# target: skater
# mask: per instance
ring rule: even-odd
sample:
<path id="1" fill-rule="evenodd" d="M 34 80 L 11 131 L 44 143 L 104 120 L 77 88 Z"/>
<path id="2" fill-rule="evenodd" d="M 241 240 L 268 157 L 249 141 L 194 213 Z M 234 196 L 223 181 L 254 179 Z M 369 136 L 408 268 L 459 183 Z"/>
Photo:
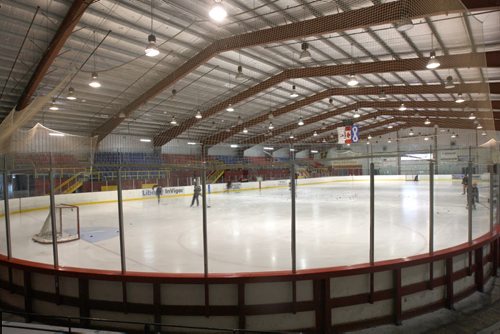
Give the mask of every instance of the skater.
<path id="1" fill-rule="evenodd" d="M 463 180 L 462 178 L 463 191 L 462 195 L 466 195 L 465 194 L 467 187 L 468 183 L 468 179 L 467 175 L 464 175 Z"/>
<path id="2" fill-rule="evenodd" d="M 158 202 L 158 206 L 160 204 L 160 200 L 162 192 L 162 187 L 160 185 L 156 185 L 156 183 L 152 188 L 152 189 L 155 193 L 157 197 Z"/>
<path id="3" fill-rule="evenodd" d="M 226 185 L 226 192 L 229 192 L 231 190 L 232 186 L 232 182 L 230 181 L 228 181 Z"/>
<path id="4" fill-rule="evenodd" d="M 418 182 L 419 181 L 419 177 L 417 173 L 416 176 L 414 178 L 414 182 Z"/>
<path id="5" fill-rule="evenodd" d="M 198 207 L 199 205 L 199 200 L 198 198 L 201 193 L 201 186 L 200 186 L 195 183 L 194 188 L 193 196 L 192 201 L 190 207 L 193 207 L 195 200 L 197 204 Z"/>
<path id="6" fill-rule="evenodd" d="M 479 201 L 479 191 L 477 185 L 477 183 L 473 183 L 472 187 L 471 188 L 471 197 L 470 199 L 473 211 L 474 210 L 476 210 L 476 203 L 480 202 Z M 468 209 L 468 205 L 467 203 L 466 209 Z"/>

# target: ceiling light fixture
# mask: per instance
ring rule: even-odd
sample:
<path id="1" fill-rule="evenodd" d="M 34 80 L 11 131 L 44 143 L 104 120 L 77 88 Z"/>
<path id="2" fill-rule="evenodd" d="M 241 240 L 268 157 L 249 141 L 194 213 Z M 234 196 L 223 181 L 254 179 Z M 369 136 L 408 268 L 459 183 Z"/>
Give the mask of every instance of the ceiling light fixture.
<path id="1" fill-rule="evenodd" d="M 196 119 L 202 119 L 203 116 L 202 115 L 200 111 L 198 110 L 195 116 Z"/>
<path id="2" fill-rule="evenodd" d="M 178 124 L 174 115 L 171 120 L 170 124 L 175 125 L 177 125 Z"/>
<path id="3" fill-rule="evenodd" d="M 396 30 L 398 30 L 400 32 L 405 32 L 413 28 L 413 24 L 412 20 L 408 17 L 401 17 L 395 24 Z"/>
<path id="4" fill-rule="evenodd" d="M 96 71 L 96 55 L 97 51 L 96 44 L 95 30 L 93 33 L 94 46 L 93 61 L 93 71 L 91 75 L 91 80 L 89 84 L 90 87 L 95 88 L 99 88 L 101 87 L 101 83 L 98 80 L 98 75 Z"/>
<path id="5" fill-rule="evenodd" d="M 413 136 L 414 134 L 413 130 L 411 129 L 410 128 L 409 136 Z"/>
<path id="6" fill-rule="evenodd" d="M 481 124 L 479 123 L 478 122 L 477 129 L 482 129 L 483 128 Z"/>
<path id="7" fill-rule="evenodd" d="M 451 136 L 451 138 L 456 138 L 456 134 L 453 132 Z"/>
<path id="8" fill-rule="evenodd" d="M 404 103 L 401 103 L 400 107 L 399 108 L 400 111 L 404 111 L 407 110 L 406 105 L 405 107 Z"/>
<path id="9" fill-rule="evenodd" d="M 304 122 L 302 117 L 303 116 L 299 117 L 298 125 L 301 126 L 305 125 L 304 124 Z"/>
<path id="10" fill-rule="evenodd" d="M 312 57 L 310 52 L 308 51 L 309 45 L 307 42 L 303 42 L 301 45 L 301 48 L 302 50 L 300 54 L 299 59 L 303 60 L 308 59 L 310 59 Z"/>
<path id="11" fill-rule="evenodd" d="M 330 97 L 329 99 L 329 103 L 332 104 L 333 104 L 333 98 Z"/>
<path id="12" fill-rule="evenodd" d="M 270 121 L 268 128 L 269 130 L 273 130 L 274 128 L 272 121 L 271 123 Z"/>
<path id="13" fill-rule="evenodd" d="M 429 125 L 431 122 L 429 118 L 426 118 L 425 122 L 424 123 L 425 125 Z"/>
<path id="14" fill-rule="evenodd" d="M 65 136 L 64 133 L 54 132 L 50 132 L 49 135 L 52 136 L 64 137 Z"/>
<path id="15" fill-rule="evenodd" d="M 358 117 L 359 119 L 360 115 L 358 110 L 356 107 L 354 114 L 353 113 L 353 118 L 357 119 Z"/>
<path id="16" fill-rule="evenodd" d="M 387 142 L 390 143 L 392 143 L 392 140 L 389 138 Z"/>
<path id="17" fill-rule="evenodd" d="M 54 99 L 52 99 L 52 102 L 49 108 L 51 110 L 55 111 L 59 110 L 59 108 L 56 104 L 56 100 Z"/>
<path id="18" fill-rule="evenodd" d="M 294 133 L 290 133 L 290 134 L 289 138 L 292 139 L 294 139 L 295 138 L 293 134 Z"/>
<path id="19" fill-rule="evenodd" d="M 187 144 L 190 145 L 197 145 L 197 143 L 196 142 L 188 141 Z"/>
<path id="20" fill-rule="evenodd" d="M 387 126 L 388 129 L 392 129 L 393 128 L 393 124 L 392 126 L 391 124 Z"/>
<path id="21" fill-rule="evenodd" d="M 424 140 L 427 141 L 429 140 L 429 137 L 425 136 L 427 137 L 424 137 Z"/>
<path id="22" fill-rule="evenodd" d="M 440 63 L 437 59 L 436 56 L 435 51 L 431 51 L 430 54 L 430 58 L 426 66 L 427 69 L 437 69 L 439 66 L 440 68 Z"/>
<path id="23" fill-rule="evenodd" d="M 235 110 L 232 106 L 230 103 L 226 109 L 226 111 L 231 112 L 233 112 Z"/>
<path id="24" fill-rule="evenodd" d="M 298 97 L 299 95 L 296 91 L 296 86 L 294 85 L 292 85 L 292 92 L 290 93 L 290 97 L 293 98 Z"/>
<path id="25" fill-rule="evenodd" d="M 222 22 L 227 16 L 227 12 L 223 6 L 221 5 L 222 1 L 223 0 L 214 0 L 215 4 L 211 9 L 209 13 L 210 18 L 217 22 Z"/>
<path id="26" fill-rule="evenodd" d="M 149 142 L 147 143 L 151 142 L 151 139 L 142 138 L 141 137 L 140 142 Z"/>
<path id="27" fill-rule="evenodd" d="M 248 129 L 245 127 L 242 132 L 246 134 L 247 132 L 248 134 Z"/>
<path id="28" fill-rule="evenodd" d="M 238 65 L 237 70 L 237 74 L 236 72 L 235 78 L 236 80 L 240 80 L 243 79 L 244 75 L 243 74 L 243 70 L 242 65 Z"/>
<path id="29" fill-rule="evenodd" d="M 148 37 L 148 44 L 145 50 L 145 52 L 146 56 L 150 57 L 154 57 L 158 55 L 160 53 L 157 47 L 156 42 L 156 36 L 154 35 L 153 26 L 153 0 L 150 0 L 151 16 L 150 14 L 151 22 L 151 26 L 150 33 Z"/>
<path id="30" fill-rule="evenodd" d="M 370 145 L 370 141 L 367 141 L 366 144 L 369 145 Z"/>
<path id="31" fill-rule="evenodd" d="M 350 76 L 349 74 L 349 79 L 347 83 L 347 85 L 352 87 L 357 86 L 359 82 L 357 81 L 355 76 L 353 75 L 355 74 L 351 74 Z"/>
<path id="32" fill-rule="evenodd" d="M 382 91 L 379 95 L 379 99 L 382 100 L 386 100 L 387 98 L 387 96 L 384 90 L 382 90 Z"/>
<path id="33" fill-rule="evenodd" d="M 318 136 L 318 135 L 317 131 L 314 131 L 313 135 L 314 137 L 317 136 Z"/>
<path id="34" fill-rule="evenodd" d="M 486 136 L 487 134 L 484 130 L 481 134 L 482 136 Z"/>
<path id="35" fill-rule="evenodd" d="M 101 86 L 101 84 L 98 79 L 98 75 L 97 72 L 92 72 L 91 77 L 91 82 L 89 84 L 90 87 L 95 88 L 100 88 Z"/>
<path id="36" fill-rule="evenodd" d="M 324 138 L 323 137 L 322 143 L 326 143 L 326 139 Z"/>
<path id="37" fill-rule="evenodd" d="M 450 89 L 455 88 L 455 87 L 452 76 L 450 75 L 448 76 L 447 76 L 445 85 L 445 89 Z"/>
<path id="38" fill-rule="evenodd" d="M 68 91 L 68 95 L 67 95 L 66 99 L 71 100 L 75 100 L 77 99 L 75 93 L 75 91 L 73 87 L 69 87 Z"/>
<path id="39" fill-rule="evenodd" d="M 369 136 L 367 137 L 369 140 L 373 138 L 372 137 L 371 135 L 367 135 Z"/>
<path id="40" fill-rule="evenodd" d="M 458 93 L 457 98 L 455 100 L 456 103 L 461 103 L 465 102 L 465 98 L 464 100 L 462 93 Z"/>
<path id="41" fill-rule="evenodd" d="M 471 112 L 468 118 L 470 120 L 475 120 L 476 118 L 475 114 L 472 112 Z"/>

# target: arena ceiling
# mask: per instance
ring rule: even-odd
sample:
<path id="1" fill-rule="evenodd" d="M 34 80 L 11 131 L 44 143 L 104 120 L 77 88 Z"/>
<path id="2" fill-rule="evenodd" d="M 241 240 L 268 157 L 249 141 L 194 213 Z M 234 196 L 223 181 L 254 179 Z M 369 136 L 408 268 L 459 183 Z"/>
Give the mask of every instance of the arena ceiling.
<path id="1" fill-rule="evenodd" d="M 500 3 L 496 0 L 405 0 L 395 1 L 373 0 L 225 0 L 221 2 L 229 16 L 219 24 L 208 17 L 214 0 L 140 0 L 130 1 L 108 0 L 0 0 L 0 115 L 3 119 L 13 108 L 21 109 L 38 95 L 45 95 L 67 77 L 70 82 L 53 97 L 58 110 L 51 110 L 48 104 L 28 126 L 37 122 L 59 131 L 105 137 L 108 133 L 136 135 L 152 139 L 156 145 L 162 145 L 175 138 L 187 139 L 210 145 L 221 143 L 280 143 L 289 141 L 312 142 L 329 138 L 337 126 L 354 121 L 364 129 L 363 135 L 385 133 L 412 126 L 424 126 L 424 120 L 443 128 L 477 128 L 478 122 L 486 129 L 500 130 Z M 155 35 L 160 55 L 148 58 L 144 52 L 150 33 Z M 425 68 L 433 50 L 441 66 L 432 70 Z M 94 71 L 103 86 L 94 89 L 88 85 Z M 352 74 L 360 84 L 353 87 L 346 84 Z M 75 92 L 76 100 L 67 100 L 70 88 Z M 479 118 L 474 122 L 468 118 L 472 111 Z M 460 93 L 466 102 L 455 102 Z M 454 86 L 446 85 L 450 75 Z M 312 57 L 303 57 L 305 48 Z"/>

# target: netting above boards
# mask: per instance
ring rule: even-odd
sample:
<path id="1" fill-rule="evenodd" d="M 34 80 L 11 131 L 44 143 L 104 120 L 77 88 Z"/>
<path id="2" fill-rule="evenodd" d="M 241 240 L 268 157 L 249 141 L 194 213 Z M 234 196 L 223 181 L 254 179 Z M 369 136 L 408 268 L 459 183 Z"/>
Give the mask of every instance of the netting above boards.
<path id="1" fill-rule="evenodd" d="M 97 137 L 93 137 L 81 136 L 64 133 L 50 129 L 38 123 L 32 129 L 19 129 L 15 131 L 11 138 L 8 153 L 14 153 L 17 161 L 29 159 L 39 167 L 50 163 L 51 158 L 53 163 L 58 165 L 71 164 L 75 164 L 79 162 L 92 162 L 97 142 Z M 40 158 L 45 156 L 45 160 Z M 63 158 L 67 155 L 67 159 Z"/>

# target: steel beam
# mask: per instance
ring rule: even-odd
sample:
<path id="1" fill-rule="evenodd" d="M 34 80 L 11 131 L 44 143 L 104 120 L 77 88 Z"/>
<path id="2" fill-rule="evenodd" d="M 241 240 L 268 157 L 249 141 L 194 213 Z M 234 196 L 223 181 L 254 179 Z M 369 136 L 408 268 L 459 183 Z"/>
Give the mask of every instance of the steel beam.
<path id="1" fill-rule="evenodd" d="M 410 19 L 416 19 L 436 15 L 465 12 L 466 8 L 457 1 L 453 0 L 406 0 L 405 2 L 399 1 L 385 3 L 307 20 L 238 35 L 215 41 L 146 91 L 129 104 L 117 112 L 114 117 L 104 123 L 94 131 L 94 135 L 98 135 L 100 140 L 113 131 L 125 118 L 116 117 L 122 112 L 127 117 L 140 106 L 178 81 L 213 57 L 222 52 L 260 45 L 280 42 L 286 40 L 301 39 L 308 36 L 315 36 L 392 23 L 400 20 L 403 9 L 412 8 L 407 12 Z M 158 139 L 155 144 L 160 147 Z"/>
<path id="2" fill-rule="evenodd" d="M 54 61 L 67 40 L 71 34 L 74 28 L 87 8 L 94 1 L 90 0 L 74 0 L 72 5 L 68 11 L 59 28 L 46 50 L 44 54 L 23 92 L 17 104 L 16 109 L 20 110 L 26 107 L 30 102 L 31 98 L 35 92 L 48 70 Z"/>

